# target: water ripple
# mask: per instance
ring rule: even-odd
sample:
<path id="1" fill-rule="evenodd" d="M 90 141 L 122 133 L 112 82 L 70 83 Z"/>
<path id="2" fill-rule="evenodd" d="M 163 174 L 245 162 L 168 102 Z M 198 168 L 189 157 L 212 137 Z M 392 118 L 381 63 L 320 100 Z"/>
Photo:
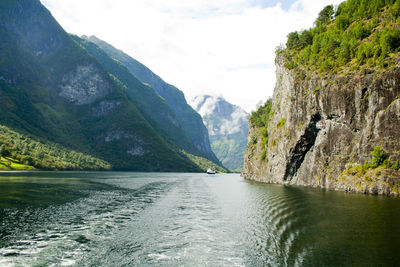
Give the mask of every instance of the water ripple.
<path id="1" fill-rule="evenodd" d="M 378 265 L 383 262 L 387 265 L 399 258 L 400 234 L 397 226 L 400 222 L 395 210 L 399 208 L 399 202 L 393 199 L 371 198 L 367 196 L 350 195 L 275 185 L 263 185 L 244 181 L 236 175 L 224 175 L 208 176 L 204 174 L 187 174 L 97 173 L 90 178 L 88 173 L 69 180 L 65 177 L 62 183 L 51 180 L 48 173 L 38 185 L 28 180 L 23 184 L 29 194 L 25 196 L 18 191 L 19 200 L 0 203 L 0 266 L 254 266 L 331 266 L 354 265 Z M 32 191 L 44 195 L 45 201 L 39 201 Z M 53 188 L 56 193 L 52 196 L 47 188 Z M 17 183 L 23 183 L 21 176 Z M 33 197 L 35 202 L 27 201 Z"/>

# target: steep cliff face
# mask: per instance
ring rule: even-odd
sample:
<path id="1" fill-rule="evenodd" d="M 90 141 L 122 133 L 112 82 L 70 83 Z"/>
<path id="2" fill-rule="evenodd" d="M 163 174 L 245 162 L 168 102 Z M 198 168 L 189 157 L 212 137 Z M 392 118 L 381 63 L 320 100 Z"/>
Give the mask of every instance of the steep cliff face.
<path id="1" fill-rule="evenodd" d="M 399 57 L 392 68 L 380 71 L 364 70 L 350 75 L 343 72 L 335 75 L 319 75 L 311 71 L 302 69 L 290 70 L 285 67 L 285 58 L 278 56 L 276 60 L 276 71 L 277 81 L 272 100 L 272 107 L 266 135 L 262 127 L 250 125 L 247 150 L 245 154 L 243 174 L 245 178 L 264 182 L 301 185 L 326 188 L 345 191 L 398 195 L 400 178 L 399 171 L 389 167 L 370 168 L 360 165 L 372 160 L 371 153 L 375 147 L 380 146 L 390 161 L 395 162 L 400 159 L 400 62 Z"/>

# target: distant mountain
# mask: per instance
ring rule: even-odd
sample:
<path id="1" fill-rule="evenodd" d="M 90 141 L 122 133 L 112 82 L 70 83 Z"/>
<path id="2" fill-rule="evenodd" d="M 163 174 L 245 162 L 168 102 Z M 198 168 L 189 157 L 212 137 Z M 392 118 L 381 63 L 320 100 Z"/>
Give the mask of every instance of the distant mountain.
<path id="1" fill-rule="evenodd" d="M 202 167 L 194 161 L 192 156 L 187 153 L 196 153 L 195 148 L 184 134 L 168 105 L 149 87 L 128 75 L 124 75 L 124 67 L 113 69 L 108 64 L 110 60 L 94 54 L 90 45 L 86 46 L 66 33 L 54 19 L 46 8 L 37 0 L 9 0 L 0 2 L 0 124 L 11 130 L 22 134 L 21 140 L 27 140 L 24 136 L 33 137 L 44 144 L 50 142 L 91 156 L 110 164 L 113 169 L 122 170 L 163 171 L 201 171 Z M 16 148 L 20 147 L 21 152 L 32 146 L 23 146 L 14 140 L 8 141 L 0 140 L 3 149 L 12 155 L 17 153 Z M 181 139 L 183 144 L 178 146 L 173 138 L 175 132 Z M 77 161 L 92 159 L 73 152 L 77 155 Z M 166 126 L 161 123 L 163 117 L 170 128 L 170 132 L 165 131 Z M 103 51 L 98 50 L 99 55 L 105 55 Z M 40 153 L 34 156 L 40 158 Z M 200 157 L 196 161 L 203 161 Z M 54 153 L 50 150 L 45 153 Z"/>
<path id="2" fill-rule="evenodd" d="M 190 103 L 195 110 L 201 115 L 209 133 L 212 148 L 218 159 L 222 162 L 224 166 L 232 170 L 237 170 L 243 168 L 243 156 L 246 149 L 248 130 L 248 120 L 249 114 L 239 107 L 228 102 L 221 97 L 205 95 L 194 98 Z"/>
<path id="3" fill-rule="evenodd" d="M 81 36 L 84 38 L 96 44 L 108 54 L 112 58 L 120 62 L 127 67 L 128 70 L 142 82 L 150 85 L 166 102 L 169 107 L 173 112 L 178 122 L 189 139 L 204 156 L 214 162 L 220 164 L 220 163 L 211 148 L 207 129 L 203 123 L 201 116 L 189 105 L 187 103 L 183 93 L 180 90 L 164 81 L 157 75 L 144 65 L 118 49 L 94 36 Z"/>

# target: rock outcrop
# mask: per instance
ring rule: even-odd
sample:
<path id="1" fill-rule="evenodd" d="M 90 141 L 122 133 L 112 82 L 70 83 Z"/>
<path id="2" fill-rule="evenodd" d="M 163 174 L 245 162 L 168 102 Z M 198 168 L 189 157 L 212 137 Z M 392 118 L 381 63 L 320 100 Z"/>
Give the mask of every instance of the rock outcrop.
<path id="1" fill-rule="evenodd" d="M 107 94 L 111 87 L 108 81 L 101 76 L 101 72 L 93 65 L 77 65 L 75 69 L 64 75 L 61 82 L 60 86 L 60 91 L 59 95 L 63 97 L 68 101 L 73 104 L 80 105 L 86 104 L 90 104 L 94 102 L 98 99 L 103 97 Z"/>
<path id="2" fill-rule="evenodd" d="M 250 124 L 248 149 L 245 154 L 243 176 L 248 179 L 271 183 L 291 184 L 325 188 L 337 190 L 390 195 L 399 195 L 399 172 L 388 168 L 367 168 L 365 162 L 371 162 L 371 152 L 379 145 L 386 153 L 391 163 L 400 160 L 400 60 L 397 60 L 392 68 L 383 70 L 372 70 L 364 69 L 363 71 L 322 76 L 314 72 L 299 68 L 291 70 L 285 67 L 285 59 L 277 55 L 276 64 L 276 73 L 277 81 L 273 96 L 266 142 L 262 143 L 261 128 Z"/>

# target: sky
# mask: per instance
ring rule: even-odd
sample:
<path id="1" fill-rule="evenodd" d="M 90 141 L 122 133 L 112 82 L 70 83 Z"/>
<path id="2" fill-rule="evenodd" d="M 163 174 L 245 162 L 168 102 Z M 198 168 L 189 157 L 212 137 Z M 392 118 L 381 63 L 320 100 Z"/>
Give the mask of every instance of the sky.
<path id="1" fill-rule="evenodd" d="M 94 35 L 120 49 L 145 65 L 167 82 L 183 91 L 188 101 L 196 96 L 206 94 L 222 96 L 228 101 L 243 108 L 249 112 L 255 109 L 256 105 L 267 100 L 272 95 L 275 84 L 275 48 L 286 41 L 287 33 L 310 28 L 323 7 L 329 4 L 338 4 L 343 0 L 165 0 L 41 0 L 60 24 L 67 32 L 78 35 Z"/>

